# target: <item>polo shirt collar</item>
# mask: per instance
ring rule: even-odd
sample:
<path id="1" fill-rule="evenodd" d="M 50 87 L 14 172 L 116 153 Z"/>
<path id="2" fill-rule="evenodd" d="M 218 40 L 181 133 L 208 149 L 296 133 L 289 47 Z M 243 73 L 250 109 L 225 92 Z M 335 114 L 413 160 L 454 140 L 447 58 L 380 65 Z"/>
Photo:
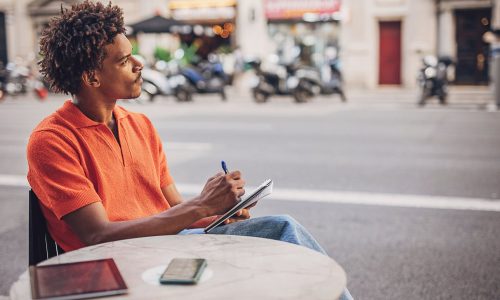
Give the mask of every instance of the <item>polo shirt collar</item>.
<path id="1" fill-rule="evenodd" d="M 92 120 L 82 113 L 75 104 L 73 104 L 71 100 L 67 100 L 61 108 L 57 111 L 60 116 L 64 119 L 72 124 L 76 128 L 82 128 L 86 127 L 97 126 L 101 124 L 101 123 Z M 123 108 L 116 105 L 113 111 L 116 120 L 122 119 L 128 116 L 129 113 Z"/>

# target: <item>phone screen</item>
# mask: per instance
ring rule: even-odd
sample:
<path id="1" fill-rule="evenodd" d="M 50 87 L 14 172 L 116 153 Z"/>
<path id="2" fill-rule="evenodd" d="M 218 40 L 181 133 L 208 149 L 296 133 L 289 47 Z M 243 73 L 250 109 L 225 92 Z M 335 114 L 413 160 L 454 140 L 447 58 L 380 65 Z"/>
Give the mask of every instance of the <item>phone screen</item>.
<path id="1" fill-rule="evenodd" d="M 159 279 L 160 283 L 165 284 L 194 284 L 198 282 L 207 264 L 205 259 L 181 258 L 174 258 L 169 264 L 164 272 Z"/>

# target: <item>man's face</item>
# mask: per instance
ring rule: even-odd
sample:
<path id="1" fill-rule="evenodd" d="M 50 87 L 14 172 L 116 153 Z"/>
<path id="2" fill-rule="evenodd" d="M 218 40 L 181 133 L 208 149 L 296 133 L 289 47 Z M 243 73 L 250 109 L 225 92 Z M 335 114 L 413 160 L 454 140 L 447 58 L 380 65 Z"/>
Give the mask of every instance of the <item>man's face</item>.
<path id="1" fill-rule="evenodd" d="M 98 77 L 100 84 L 99 89 L 102 94 L 111 99 L 126 99 L 135 98 L 139 96 L 141 92 L 141 87 L 142 83 L 141 72 L 143 65 L 131 55 L 132 49 L 131 44 L 124 34 L 119 34 L 114 38 L 113 43 L 105 46 L 106 55 L 101 68 L 94 73 Z"/>

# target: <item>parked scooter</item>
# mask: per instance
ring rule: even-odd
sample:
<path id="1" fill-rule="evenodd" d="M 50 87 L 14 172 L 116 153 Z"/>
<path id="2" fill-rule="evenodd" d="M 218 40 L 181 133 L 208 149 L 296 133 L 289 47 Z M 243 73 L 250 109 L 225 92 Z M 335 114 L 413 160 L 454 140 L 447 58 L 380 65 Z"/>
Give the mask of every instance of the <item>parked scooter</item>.
<path id="1" fill-rule="evenodd" d="M 291 64 L 293 65 L 288 65 L 287 68 L 288 74 L 291 76 L 296 76 L 299 82 L 292 94 L 294 98 L 297 103 L 303 103 L 320 94 L 322 85 L 320 72 L 316 69 L 312 67 L 301 66 L 296 63 Z"/>
<path id="2" fill-rule="evenodd" d="M 321 67 L 322 82 L 321 93 L 325 95 L 339 94 L 342 102 L 346 102 L 347 101 L 344 90 L 343 85 L 343 80 L 339 65 L 339 61 L 338 57 L 333 59 L 329 60 L 326 64 Z"/>
<path id="3" fill-rule="evenodd" d="M 198 63 L 196 67 L 195 66 L 181 67 L 180 72 L 192 86 L 192 89 L 197 93 L 203 94 L 214 93 L 220 94 L 221 98 L 223 101 L 227 100 L 225 89 L 228 79 L 223 69 L 222 65 L 215 55 L 209 55 L 209 60 Z"/>
<path id="4" fill-rule="evenodd" d="M 4 100 L 7 93 L 6 86 L 8 78 L 8 72 L 1 61 L 0 62 L 0 101 Z"/>
<path id="5" fill-rule="evenodd" d="M 142 87 L 142 93 L 136 100 L 143 102 L 153 102 L 158 95 L 168 96 L 174 95 L 179 102 L 184 102 L 192 100 L 192 91 L 188 83 L 182 75 L 178 74 L 165 74 L 162 69 L 162 72 L 155 70 L 145 66 L 141 72 L 141 75 L 143 79 Z M 143 62 L 145 60 L 138 56 L 135 56 Z"/>
<path id="6" fill-rule="evenodd" d="M 427 101 L 430 97 L 437 96 L 441 105 L 447 104 L 448 90 L 448 67 L 454 63 L 450 57 L 437 57 L 430 55 L 423 57 L 423 66 L 420 70 L 417 78 L 419 87 L 418 105 L 422 106 L 426 104 Z"/>
<path id="7" fill-rule="evenodd" d="M 247 63 L 254 68 L 257 76 L 252 85 L 252 94 L 256 102 L 261 103 L 268 101 L 269 97 L 273 95 L 292 95 L 297 103 L 302 103 L 307 101 L 313 96 L 317 95 L 321 90 L 321 81 L 319 73 L 314 69 L 300 66 L 296 63 L 292 63 L 287 65 L 279 64 L 268 64 L 263 67 L 260 59 L 256 59 Z"/>
<path id="8" fill-rule="evenodd" d="M 48 95 L 48 91 L 40 79 L 34 75 L 28 67 L 19 65 L 11 62 L 4 68 L 2 63 L 0 66 L 0 100 L 2 100 L 8 95 L 13 97 L 33 91 L 39 100 L 44 100 Z"/>

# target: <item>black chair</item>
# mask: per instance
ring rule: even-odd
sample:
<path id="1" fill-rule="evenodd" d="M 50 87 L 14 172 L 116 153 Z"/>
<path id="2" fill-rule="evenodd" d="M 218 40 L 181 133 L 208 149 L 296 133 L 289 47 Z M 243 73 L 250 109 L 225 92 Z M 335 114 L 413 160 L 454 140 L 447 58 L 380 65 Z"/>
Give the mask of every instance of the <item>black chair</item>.
<path id="1" fill-rule="evenodd" d="M 46 222 L 41 210 L 39 200 L 34 192 L 30 189 L 29 194 L 29 264 L 30 266 L 38 264 L 40 262 L 63 253 L 65 253 L 52 238 L 47 229 Z"/>

